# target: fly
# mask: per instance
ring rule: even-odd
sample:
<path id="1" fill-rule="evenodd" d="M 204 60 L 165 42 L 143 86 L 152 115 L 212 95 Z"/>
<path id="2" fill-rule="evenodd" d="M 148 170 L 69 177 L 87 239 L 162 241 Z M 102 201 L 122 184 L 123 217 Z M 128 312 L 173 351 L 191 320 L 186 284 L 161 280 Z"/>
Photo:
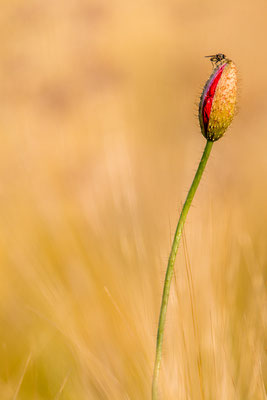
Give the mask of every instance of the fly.
<path id="1" fill-rule="evenodd" d="M 206 56 L 204 57 L 210 58 L 210 60 L 213 66 L 213 68 L 217 67 L 222 61 L 226 59 L 226 55 L 221 53 L 218 53 L 218 54 Z"/>

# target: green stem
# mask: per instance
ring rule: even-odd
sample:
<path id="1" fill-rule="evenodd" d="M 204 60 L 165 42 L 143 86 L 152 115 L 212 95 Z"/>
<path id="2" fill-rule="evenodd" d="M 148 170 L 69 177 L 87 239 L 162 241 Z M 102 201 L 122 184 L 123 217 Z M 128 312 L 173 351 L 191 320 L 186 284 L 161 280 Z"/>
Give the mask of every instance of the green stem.
<path id="1" fill-rule="evenodd" d="M 213 145 L 212 141 L 207 140 L 205 148 L 195 176 L 182 209 L 175 233 L 169 258 L 166 272 L 163 292 L 158 326 L 156 350 L 156 354 L 154 367 L 152 389 L 152 400 L 158 400 L 158 382 L 162 353 L 162 347 L 163 339 L 167 308 L 170 290 L 170 287 L 173 274 L 175 260 L 185 221 L 191 204 L 200 181 L 208 159 Z"/>

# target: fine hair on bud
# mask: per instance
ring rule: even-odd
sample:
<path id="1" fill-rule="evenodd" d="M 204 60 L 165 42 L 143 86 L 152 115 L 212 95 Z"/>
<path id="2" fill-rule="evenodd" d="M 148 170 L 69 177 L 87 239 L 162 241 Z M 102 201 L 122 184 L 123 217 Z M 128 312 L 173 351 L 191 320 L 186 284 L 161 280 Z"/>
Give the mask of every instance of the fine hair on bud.
<path id="1" fill-rule="evenodd" d="M 208 140 L 215 141 L 221 138 L 231 123 L 236 112 L 237 94 L 237 69 L 233 61 L 227 59 L 224 54 L 219 53 L 218 55 L 210 56 L 214 68 L 212 73 L 205 85 L 200 99 L 199 108 L 199 121 L 202 134 Z"/>

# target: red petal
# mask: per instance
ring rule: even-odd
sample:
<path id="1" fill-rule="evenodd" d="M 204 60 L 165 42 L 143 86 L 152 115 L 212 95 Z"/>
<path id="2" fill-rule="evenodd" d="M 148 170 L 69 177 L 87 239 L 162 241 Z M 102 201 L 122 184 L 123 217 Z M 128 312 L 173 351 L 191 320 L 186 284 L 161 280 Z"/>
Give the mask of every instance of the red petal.
<path id="1" fill-rule="evenodd" d="M 218 83 L 222 74 L 224 68 L 226 64 L 224 64 L 217 72 L 207 92 L 203 101 L 202 113 L 204 129 L 206 133 L 207 132 L 210 114 L 213 100 Z"/>

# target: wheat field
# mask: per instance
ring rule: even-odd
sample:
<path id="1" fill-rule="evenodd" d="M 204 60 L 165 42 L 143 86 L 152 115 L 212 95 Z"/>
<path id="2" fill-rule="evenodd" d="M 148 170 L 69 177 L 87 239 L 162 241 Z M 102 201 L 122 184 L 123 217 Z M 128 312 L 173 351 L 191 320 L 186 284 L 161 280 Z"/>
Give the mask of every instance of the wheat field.
<path id="1" fill-rule="evenodd" d="M 172 239 L 181 207 L 191 183 L 205 144 L 198 125 L 197 104 L 201 89 L 211 71 L 211 64 L 205 55 L 222 52 L 235 61 L 240 73 L 239 113 L 224 138 L 215 144 L 202 181 L 189 214 L 177 258 L 168 311 L 160 379 L 161 398 L 167 400 L 262 400 L 267 398 L 267 206 L 267 103 L 266 2 L 174 0 L 159 1 L 99 0 L 1 0 L 0 29 L 0 389 L 0 400 L 141 400 L 150 399 L 157 326 L 164 276 Z"/>

